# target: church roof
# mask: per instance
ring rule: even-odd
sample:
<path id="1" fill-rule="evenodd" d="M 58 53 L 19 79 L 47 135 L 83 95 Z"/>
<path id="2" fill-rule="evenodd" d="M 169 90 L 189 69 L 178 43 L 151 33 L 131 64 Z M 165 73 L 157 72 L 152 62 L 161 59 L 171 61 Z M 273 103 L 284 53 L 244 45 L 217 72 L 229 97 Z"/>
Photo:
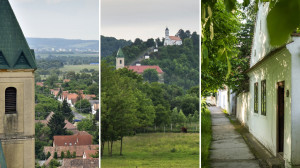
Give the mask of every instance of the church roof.
<path id="1" fill-rule="evenodd" d="M 168 37 L 172 40 L 178 41 L 181 41 L 180 37 L 174 36 L 170 36 Z"/>
<path id="2" fill-rule="evenodd" d="M 122 58 L 124 58 L 124 56 L 123 52 L 121 48 L 120 47 L 117 53 L 117 57 Z"/>
<path id="3" fill-rule="evenodd" d="M 162 74 L 163 72 L 159 66 L 153 65 L 144 65 L 140 66 L 132 66 L 126 67 L 130 70 L 134 70 L 133 71 L 138 73 L 141 74 L 147 69 L 154 69 L 156 70 L 158 74 Z"/>
<path id="4" fill-rule="evenodd" d="M 2 143 L 0 139 L 0 168 L 6 168 L 7 167 L 4 154 L 2 146 Z"/>
<path id="5" fill-rule="evenodd" d="M 24 35 L 11 7 L 10 3 L 6 0 L 0 0 L 0 69 L 35 69 L 37 68 L 36 64 L 34 51 L 30 49 Z"/>

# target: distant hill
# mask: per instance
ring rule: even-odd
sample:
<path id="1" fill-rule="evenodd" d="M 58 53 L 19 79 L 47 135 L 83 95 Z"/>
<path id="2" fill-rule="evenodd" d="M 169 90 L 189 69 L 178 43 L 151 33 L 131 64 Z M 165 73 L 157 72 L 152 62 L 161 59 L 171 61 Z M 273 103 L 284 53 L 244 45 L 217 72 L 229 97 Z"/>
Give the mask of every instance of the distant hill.
<path id="1" fill-rule="evenodd" d="M 118 48 L 122 47 L 120 48 L 131 45 L 132 43 L 131 41 L 127 41 L 122 39 L 119 40 L 113 37 L 106 37 L 101 35 L 101 57 L 105 57 L 110 55 L 117 51 L 118 49 Z"/>
<path id="2" fill-rule="evenodd" d="M 58 51 L 56 50 L 63 51 L 99 51 L 99 41 L 97 40 L 86 40 L 72 39 L 52 38 L 27 38 L 27 41 L 30 47 L 31 48 L 36 50 L 37 52 L 42 51 L 54 51 L 52 50 Z"/>

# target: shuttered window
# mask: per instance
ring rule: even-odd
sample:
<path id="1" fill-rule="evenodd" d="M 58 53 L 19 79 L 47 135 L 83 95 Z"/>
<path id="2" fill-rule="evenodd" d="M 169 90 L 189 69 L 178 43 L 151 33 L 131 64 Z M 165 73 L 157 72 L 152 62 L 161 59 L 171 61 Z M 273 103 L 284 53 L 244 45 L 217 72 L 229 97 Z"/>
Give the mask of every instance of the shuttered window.
<path id="1" fill-rule="evenodd" d="M 12 114 L 17 112 L 16 109 L 16 96 L 17 92 L 16 88 L 12 87 L 10 87 L 5 90 L 5 114 Z"/>
<path id="2" fill-rule="evenodd" d="M 261 115 L 265 115 L 266 117 L 266 80 L 262 80 L 264 81 L 261 81 Z"/>
<path id="3" fill-rule="evenodd" d="M 258 113 L 258 83 L 256 83 L 258 82 L 254 83 L 254 113 Z"/>

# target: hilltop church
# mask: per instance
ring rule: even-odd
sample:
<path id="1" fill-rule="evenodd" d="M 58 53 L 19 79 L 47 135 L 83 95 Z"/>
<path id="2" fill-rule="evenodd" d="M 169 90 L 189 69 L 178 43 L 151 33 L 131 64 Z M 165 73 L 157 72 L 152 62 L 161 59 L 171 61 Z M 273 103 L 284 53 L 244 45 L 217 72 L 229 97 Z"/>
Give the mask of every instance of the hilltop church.
<path id="1" fill-rule="evenodd" d="M 17 168 L 31 168 L 35 167 L 35 141 L 34 137 L 35 133 L 35 114 L 34 116 L 35 108 L 34 73 L 37 68 L 34 51 L 30 49 L 25 38 L 8 0 L 0 0 L 0 167 Z"/>
<path id="2" fill-rule="evenodd" d="M 182 39 L 181 41 L 180 37 L 176 36 L 169 36 L 169 30 L 167 27 L 165 30 L 165 33 L 164 46 L 171 45 L 182 45 Z"/>

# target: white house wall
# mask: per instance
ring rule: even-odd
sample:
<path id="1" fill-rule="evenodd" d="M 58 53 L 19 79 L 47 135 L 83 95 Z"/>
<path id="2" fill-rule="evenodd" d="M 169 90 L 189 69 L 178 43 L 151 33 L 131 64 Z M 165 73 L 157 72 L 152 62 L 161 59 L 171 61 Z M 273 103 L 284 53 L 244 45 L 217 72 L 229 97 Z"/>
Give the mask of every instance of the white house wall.
<path id="1" fill-rule="evenodd" d="M 292 148 L 291 155 L 291 163 L 294 165 L 300 165 L 300 93 L 299 87 L 300 85 L 300 37 L 293 37 L 293 42 L 288 45 L 287 44 L 287 48 L 292 55 L 291 62 L 292 62 L 291 75 L 292 80 L 291 83 L 290 96 L 292 101 L 291 104 L 291 130 L 292 136 L 290 137 L 291 139 L 291 150 Z"/>
<path id="2" fill-rule="evenodd" d="M 249 127 L 248 122 L 248 117 L 250 109 L 250 97 L 249 92 L 245 93 L 242 93 L 238 95 L 237 100 L 236 113 L 236 117 L 240 122 L 241 123 L 247 127 Z"/>
<path id="3" fill-rule="evenodd" d="M 284 48 L 270 57 L 248 74 L 250 78 L 250 108 L 248 122 L 250 132 L 266 147 L 276 156 L 277 150 L 277 87 L 277 83 L 283 81 L 285 82 L 285 90 L 291 90 L 291 56 L 288 50 Z M 291 96 L 287 97 L 285 95 L 284 102 L 284 156 L 285 160 L 290 161 L 291 155 Z M 266 102 L 266 116 L 261 115 L 261 81 L 266 79 L 266 91 L 267 95 Z M 254 113 L 254 83 L 258 82 L 258 113 Z"/>
<path id="4" fill-rule="evenodd" d="M 229 111 L 228 98 L 228 93 L 227 95 L 228 91 L 226 90 L 220 90 L 216 93 L 218 94 L 217 97 L 217 101 L 216 99 L 217 103 L 217 107 L 221 107 L 221 108 L 226 110 Z"/>

